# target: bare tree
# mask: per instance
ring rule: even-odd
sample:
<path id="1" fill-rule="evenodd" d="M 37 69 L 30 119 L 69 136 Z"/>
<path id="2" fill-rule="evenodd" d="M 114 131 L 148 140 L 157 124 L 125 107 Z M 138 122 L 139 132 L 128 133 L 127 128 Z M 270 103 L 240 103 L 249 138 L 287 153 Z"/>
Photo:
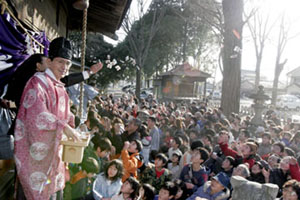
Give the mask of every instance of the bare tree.
<path id="1" fill-rule="evenodd" d="M 276 105 L 277 94 L 278 88 L 279 77 L 283 69 L 285 64 L 287 63 L 287 59 L 285 59 L 282 63 L 281 58 L 284 50 L 289 39 L 288 36 L 288 29 L 285 23 L 285 16 L 286 15 L 282 14 L 280 24 L 279 34 L 277 44 L 277 50 L 275 66 L 275 71 L 273 83 L 272 98 L 272 104 L 275 105 Z"/>
<path id="2" fill-rule="evenodd" d="M 264 18 L 261 11 L 257 11 L 250 20 L 246 21 L 249 28 L 253 42 L 255 51 L 256 61 L 256 65 L 255 70 L 256 74 L 255 79 L 255 87 L 257 90 L 260 82 L 260 72 L 263 55 L 266 41 L 268 40 L 269 36 L 274 25 L 276 21 L 275 20 L 271 26 L 269 23 L 269 16 L 268 14 L 266 18 Z"/>
<path id="3" fill-rule="evenodd" d="M 146 26 L 145 15 L 147 11 L 144 10 L 145 5 L 147 2 L 147 0 L 137 0 L 138 6 L 138 12 L 136 17 L 132 17 L 131 13 L 129 11 L 124 19 L 122 26 L 126 33 L 128 38 L 129 44 L 129 50 L 134 58 L 136 59 L 137 68 L 136 71 L 136 95 L 138 98 L 140 97 L 141 79 L 142 70 L 148 55 L 149 49 L 153 38 L 159 27 L 161 21 L 165 14 L 165 9 L 156 7 L 156 9 L 153 9 L 152 20 L 150 28 Z M 132 29 L 135 24 L 139 28 Z M 155 0 L 153 3 L 157 3 Z"/>

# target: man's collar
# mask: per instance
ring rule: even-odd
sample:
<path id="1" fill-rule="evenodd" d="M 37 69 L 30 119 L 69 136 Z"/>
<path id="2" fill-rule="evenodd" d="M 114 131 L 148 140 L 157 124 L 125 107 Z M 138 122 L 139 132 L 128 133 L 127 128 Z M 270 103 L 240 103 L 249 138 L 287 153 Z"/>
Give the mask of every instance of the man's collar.
<path id="1" fill-rule="evenodd" d="M 52 71 L 48 68 L 45 70 L 46 75 L 47 74 L 48 75 L 53 79 L 57 81 L 58 81 Z"/>
<path id="2" fill-rule="evenodd" d="M 63 87 L 64 86 L 64 82 L 63 84 L 60 80 L 57 80 L 57 79 L 52 71 L 48 68 L 45 70 L 45 74 L 47 74 L 50 78 L 54 80 L 53 83 L 55 83 L 55 85 Z"/>

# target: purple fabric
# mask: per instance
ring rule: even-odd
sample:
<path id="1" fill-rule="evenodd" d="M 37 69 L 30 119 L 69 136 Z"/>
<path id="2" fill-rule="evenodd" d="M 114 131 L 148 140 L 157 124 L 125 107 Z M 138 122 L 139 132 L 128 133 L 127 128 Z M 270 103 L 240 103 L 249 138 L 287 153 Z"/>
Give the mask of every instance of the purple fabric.
<path id="1" fill-rule="evenodd" d="M 7 84 L 15 70 L 33 53 L 37 53 L 33 47 L 38 47 L 38 45 L 34 42 L 29 43 L 28 37 L 21 28 L 17 27 L 15 22 L 7 12 L 2 15 L 0 13 L 0 95 L 2 94 L 4 86 Z M 32 33 L 34 38 L 46 47 L 44 52 L 47 56 L 48 51 L 49 43 L 44 32 L 39 33 L 28 31 Z M 10 66 L 6 67 L 3 66 Z"/>

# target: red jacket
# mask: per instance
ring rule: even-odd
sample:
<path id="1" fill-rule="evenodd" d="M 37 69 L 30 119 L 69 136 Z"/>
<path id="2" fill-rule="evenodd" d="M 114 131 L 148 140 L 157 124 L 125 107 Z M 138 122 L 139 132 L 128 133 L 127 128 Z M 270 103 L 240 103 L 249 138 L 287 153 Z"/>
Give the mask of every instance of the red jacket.
<path id="1" fill-rule="evenodd" d="M 298 163 L 294 165 L 289 164 L 291 165 L 289 165 L 290 171 L 290 172 L 292 179 L 294 179 L 298 181 L 300 181 L 300 169 Z"/>
<path id="2" fill-rule="evenodd" d="M 237 152 L 230 148 L 229 149 L 227 142 L 226 144 L 220 143 L 219 144 L 219 145 L 222 151 L 225 156 L 231 156 L 237 159 L 239 156 Z M 243 163 L 248 163 L 249 165 L 249 169 L 251 169 L 255 162 L 255 160 L 251 157 L 247 157 L 249 158 L 243 158 Z"/>

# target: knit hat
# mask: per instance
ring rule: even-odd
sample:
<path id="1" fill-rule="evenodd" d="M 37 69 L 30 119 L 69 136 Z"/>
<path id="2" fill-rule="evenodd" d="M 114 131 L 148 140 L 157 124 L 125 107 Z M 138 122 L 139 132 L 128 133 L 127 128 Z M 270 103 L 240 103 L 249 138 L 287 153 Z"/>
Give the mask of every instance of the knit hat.
<path id="1" fill-rule="evenodd" d="M 226 188 L 228 188 L 230 181 L 229 177 L 223 172 L 218 173 L 215 177 L 214 175 L 213 179 L 214 179 L 224 186 Z"/>
<path id="2" fill-rule="evenodd" d="M 57 37 L 59 38 L 55 38 L 50 44 L 49 51 L 49 57 L 50 59 L 54 59 L 55 57 L 59 57 L 64 58 L 70 60 L 72 59 L 72 50 L 70 41 L 63 37 Z"/>

